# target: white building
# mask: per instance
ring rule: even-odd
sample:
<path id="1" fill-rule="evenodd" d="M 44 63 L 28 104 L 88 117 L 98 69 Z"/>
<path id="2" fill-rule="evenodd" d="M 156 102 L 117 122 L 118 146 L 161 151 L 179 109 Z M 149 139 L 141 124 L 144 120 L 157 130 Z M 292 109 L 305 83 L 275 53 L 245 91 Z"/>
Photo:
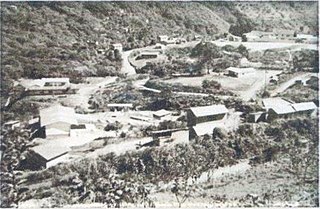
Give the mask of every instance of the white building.
<path id="1" fill-rule="evenodd" d="M 256 73 L 256 70 L 253 68 L 242 68 L 230 67 L 226 69 L 228 73 L 228 75 L 234 77 L 238 77 L 236 78 L 242 77 Z"/>
<path id="2" fill-rule="evenodd" d="M 56 105 L 51 107 L 40 110 L 40 125 L 45 131 L 45 137 L 53 137 L 64 136 L 68 136 L 70 132 L 70 126 L 73 124 L 78 124 L 75 113 L 74 109 L 69 107 L 65 107 L 61 105 Z"/>
<path id="3" fill-rule="evenodd" d="M 75 91 L 71 90 L 71 86 L 69 78 L 43 78 L 39 79 L 36 79 L 31 81 L 29 80 L 21 82 L 21 85 L 24 86 L 29 95 L 39 95 L 64 94 L 69 92 L 70 93 L 75 93 L 73 92 Z"/>
<path id="4" fill-rule="evenodd" d="M 31 169 L 34 170 L 51 167 L 67 160 L 68 156 L 67 154 L 71 149 L 67 147 L 56 146 L 38 145 L 40 146 L 32 147 L 31 149 L 32 153 L 31 154 L 28 158 L 26 167 Z"/>
<path id="5" fill-rule="evenodd" d="M 297 42 L 299 40 L 302 42 L 312 44 L 316 44 L 318 41 L 318 37 L 313 35 L 307 34 L 297 34 L 296 38 Z"/>

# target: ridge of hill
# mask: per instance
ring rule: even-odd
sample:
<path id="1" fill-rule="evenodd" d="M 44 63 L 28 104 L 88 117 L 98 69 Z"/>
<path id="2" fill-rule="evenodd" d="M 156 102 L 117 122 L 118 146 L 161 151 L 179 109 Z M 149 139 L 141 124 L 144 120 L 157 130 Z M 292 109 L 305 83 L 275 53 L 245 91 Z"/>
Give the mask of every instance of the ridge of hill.
<path id="1" fill-rule="evenodd" d="M 3 54 L 2 67 L 2 78 L 6 81 L 23 77 L 35 78 L 59 76 L 67 76 L 71 78 L 79 76 L 106 75 L 118 75 L 121 67 L 121 59 L 117 58 L 110 49 L 110 42 L 119 42 L 123 44 L 125 49 L 137 48 L 155 43 L 157 35 L 171 34 L 179 34 L 189 39 L 195 34 L 200 34 L 211 37 L 231 31 L 237 34 L 252 30 L 290 29 L 297 30 L 303 29 L 312 33 L 317 32 L 317 2 L 178 2 L 74 2 L 1 2 L 2 18 L 2 50 Z M 98 49 L 106 50 L 106 54 L 102 55 L 97 53 Z M 10 85 L 5 83 L 2 88 Z"/>

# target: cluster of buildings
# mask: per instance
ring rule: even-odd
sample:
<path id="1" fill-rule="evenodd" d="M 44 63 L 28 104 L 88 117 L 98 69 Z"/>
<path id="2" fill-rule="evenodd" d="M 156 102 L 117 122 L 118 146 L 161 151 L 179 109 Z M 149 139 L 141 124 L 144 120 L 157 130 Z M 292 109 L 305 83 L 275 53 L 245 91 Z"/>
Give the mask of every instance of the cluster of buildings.
<path id="1" fill-rule="evenodd" d="M 79 123 L 74 108 L 67 107 L 60 105 L 55 105 L 47 108 L 41 109 L 39 115 L 38 120 L 36 120 L 36 124 L 32 124 L 37 127 L 32 137 L 37 139 L 34 141 L 44 141 L 36 145 L 31 148 L 30 147 L 31 151 L 27 157 L 23 162 L 23 168 L 35 170 L 52 166 L 64 161 L 68 158 L 68 154 L 72 146 L 80 144 L 84 141 L 85 142 L 87 140 L 77 140 L 78 137 L 82 137 L 86 134 L 96 130 L 94 124 L 89 124 Z"/>
<path id="2" fill-rule="evenodd" d="M 279 118 L 283 118 L 285 119 L 298 115 L 304 115 L 302 114 L 310 115 L 317 110 L 317 105 L 313 102 L 309 102 L 293 103 L 291 102 L 278 97 L 274 97 L 276 98 L 270 98 L 264 99 L 262 100 L 263 106 L 265 110 L 265 115 L 263 119 L 267 121 L 272 121 Z"/>
<path id="3" fill-rule="evenodd" d="M 243 41 L 254 42 L 262 42 L 283 41 L 293 41 L 314 44 L 312 43 L 317 43 L 318 39 L 317 36 L 312 35 L 308 34 L 298 34 L 291 30 L 275 30 L 271 32 L 259 31 L 254 30 L 248 33 L 244 33 L 243 36 Z"/>

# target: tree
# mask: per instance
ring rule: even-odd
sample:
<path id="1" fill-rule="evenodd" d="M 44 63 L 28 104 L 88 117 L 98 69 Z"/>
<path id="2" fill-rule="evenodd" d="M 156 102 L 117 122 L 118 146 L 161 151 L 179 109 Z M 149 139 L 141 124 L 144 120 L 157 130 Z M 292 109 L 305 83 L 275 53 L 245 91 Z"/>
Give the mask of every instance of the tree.
<path id="1" fill-rule="evenodd" d="M 239 46 L 236 51 L 238 52 L 243 56 L 247 58 L 249 57 L 249 52 L 247 48 L 243 45 L 242 44 L 240 45 Z"/>

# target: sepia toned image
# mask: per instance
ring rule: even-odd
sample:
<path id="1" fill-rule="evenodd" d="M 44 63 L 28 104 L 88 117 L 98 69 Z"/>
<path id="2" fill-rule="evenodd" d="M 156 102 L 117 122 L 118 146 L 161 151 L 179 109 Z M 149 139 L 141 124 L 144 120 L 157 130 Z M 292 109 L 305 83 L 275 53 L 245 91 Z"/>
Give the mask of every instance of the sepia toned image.
<path id="1" fill-rule="evenodd" d="M 1 85 L 0 208 L 221 208 L 264 207 L 281 208 L 319 207 L 319 106 L 318 1 L 141 1 L 78 1 L 10 2 L 0 2 L 1 18 Z"/>

